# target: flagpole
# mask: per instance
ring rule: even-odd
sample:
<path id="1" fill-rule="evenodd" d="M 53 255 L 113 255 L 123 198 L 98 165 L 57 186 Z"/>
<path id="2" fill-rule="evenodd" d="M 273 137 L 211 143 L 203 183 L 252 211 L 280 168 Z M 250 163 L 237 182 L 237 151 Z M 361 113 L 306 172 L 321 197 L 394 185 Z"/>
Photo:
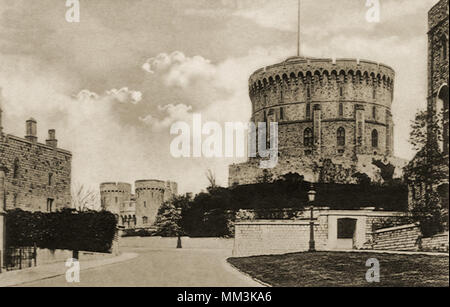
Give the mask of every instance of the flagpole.
<path id="1" fill-rule="evenodd" d="M 298 0 L 298 35 L 297 40 L 298 38 L 297 51 L 297 56 L 300 56 L 301 54 L 301 43 L 300 39 L 301 35 L 301 0 Z"/>

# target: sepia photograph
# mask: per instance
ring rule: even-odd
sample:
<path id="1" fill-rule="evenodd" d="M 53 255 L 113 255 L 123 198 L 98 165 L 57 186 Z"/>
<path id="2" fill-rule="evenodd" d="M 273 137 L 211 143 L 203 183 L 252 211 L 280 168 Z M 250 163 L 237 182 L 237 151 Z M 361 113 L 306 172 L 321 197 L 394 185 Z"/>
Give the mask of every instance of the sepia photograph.
<path id="1" fill-rule="evenodd" d="M 279 303 L 281 298 L 300 296 L 302 288 L 449 288 L 449 0 L 0 0 L 0 287 L 144 288 L 174 304 Z"/>

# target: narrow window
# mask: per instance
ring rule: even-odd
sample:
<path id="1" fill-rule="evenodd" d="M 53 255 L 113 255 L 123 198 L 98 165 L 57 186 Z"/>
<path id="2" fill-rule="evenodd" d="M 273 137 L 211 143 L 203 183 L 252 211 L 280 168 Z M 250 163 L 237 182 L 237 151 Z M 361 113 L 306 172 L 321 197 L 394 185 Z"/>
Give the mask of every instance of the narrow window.
<path id="1" fill-rule="evenodd" d="M 147 224 L 148 222 L 148 218 L 145 216 L 142 218 L 143 224 Z"/>
<path id="2" fill-rule="evenodd" d="M 115 203 L 118 203 L 118 197 L 115 197 Z"/>
<path id="3" fill-rule="evenodd" d="M 146 201 L 144 201 L 144 202 L 144 206 L 146 209 L 147 205 Z"/>
<path id="4" fill-rule="evenodd" d="M 17 179 L 19 175 L 19 160 L 16 158 L 14 161 L 13 177 L 15 179 Z"/>
<path id="5" fill-rule="evenodd" d="M 372 111 L 372 117 L 375 121 L 377 117 L 377 110 L 375 106 L 373 106 Z"/>
<path id="6" fill-rule="evenodd" d="M 340 127 L 337 131 L 337 145 L 340 146 L 345 146 L 345 129 L 342 127 Z"/>
<path id="7" fill-rule="evenodd" d="M 373 130 L 372 133 L 372 146 L 373 148 L 377 148 L 378 146 L 378 132 L 377 130 Z"/>
<path id="8" fill-rule="evenodd" d="M 308 103 L 306 105 L 306 119 L 310 119 L 311 117 L 311 105 L 312 104 Z"/>
<path id="9" fill-rule="evenodd" d="M 304 145 L 305 147 L 309 147 L 313 145 L 313 134 L 312 129 L 308 128 L 304 130 Z"/>
<path id="10" fill-rule="evenodd" d="M 447 40 L 445 36 L 443 36 L 441 40 L 442 48 L 442 60 L 443 62 L 446 61 L 448 53 L 448 45 Z"/>
<path id="11" fill-rule="evenodd" d="M 280 120 L 284 120 L 284 109 L 282 106 L 280 109 Z"/>
<path id="12" fill-rule="evenodd" d="M 53 180 L 53 175 L 54 174 L 50 173 L 48 175 L 48 185 L 51 186 L 52 186 Z"/>
<path id="13" fill-rule="evenodd" d="M 373 96 L 373 99 L 376 99 L 376 87 L 374 83 L 373 88 L 373 94 L 372 92 Z"/>
<path id="14" fill-rule="evenodd" d="M 309 84 L 307 87 L 307 97 L 308 99 L 311 98 L 311 90 Z"/>
<path id="15" fill-rule="evenodd" d="M 339 105 L 339 117 L 343 117 L 344 115 L 344 110 L 343 105 L 341 102 Z"/>
<path id="16" fill-rule="evenodd" d="M 340 98 L 341 97 L 343 97 L 343 86 L 340 86 L 339 91 Z"/>
<path id="17" fill-rule="evenodd" d="M 53 208 L 53 202 L 54 200 L 50 198 L 48 198 L 47 201 L 47 210 L 48 212 L 52 212 Z"/>

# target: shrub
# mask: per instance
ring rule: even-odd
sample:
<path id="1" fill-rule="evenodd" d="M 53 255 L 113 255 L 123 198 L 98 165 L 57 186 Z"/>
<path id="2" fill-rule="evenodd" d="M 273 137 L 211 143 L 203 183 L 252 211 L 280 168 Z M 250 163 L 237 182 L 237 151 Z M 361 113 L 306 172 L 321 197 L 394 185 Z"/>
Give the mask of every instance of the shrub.
<path id="1" fill-rule="evenodd" d="M 52 213 L 32 212 L 23 211 L 19 209 L 6 212 L 6 245 L 14 247 L 22 247 L 35 245 L 40 248 L 55 249 L 63 249 L 80 251 L 101 252 L 109 252 L 116 232 L 116 217 L 111 213 L 105 211 L 99 212 L 91 211 L 79 212 L 69 209 L 65 209 L 59 212 Z"/>

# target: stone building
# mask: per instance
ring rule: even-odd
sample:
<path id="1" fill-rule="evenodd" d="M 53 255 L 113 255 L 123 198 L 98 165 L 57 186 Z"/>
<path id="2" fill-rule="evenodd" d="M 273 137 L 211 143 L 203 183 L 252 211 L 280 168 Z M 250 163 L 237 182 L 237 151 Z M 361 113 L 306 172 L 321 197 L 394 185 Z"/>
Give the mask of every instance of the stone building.
<path id="1" fill-rule="evenodd" d="M 448 212 L 448 181 L 449 129 L 449 107 L 448 90 L 449 68 L 449 56 L 448 52 L 449 42 L 449 0 L 441 0 L 434 6 L 430 10 L 428 14 L 428 77 L 427 81 L 428 85 L 427 110 L 429 123 L 437 123 L 442 133 L 442 139 L 438 139 L 431 128 L 428 129 L 428 145 L 416 154 L 415 158 L 409 163 L 407 168 L 409 187 L 409 203 L 412 208 L 418 203 L 422 202 L 425 197 L 430 194 L 428 189 L 436 190 L 446 197 L 447 207 Z M 438 173 L 447 175 L 441 180 L 428 187 L 426 183 L 420 175 L 420 171 L 426 159 L 431 155 L 430 150 L 433 151 L 436 147 L 441 153 L 448 165 L 440 165 Z"/>
<path id="2" fill-rule="evenodd" d="M 168 181 L 166 182 L 158 180 L 140 180 L 135 182 L 135 194 L 132 194 L 132 188 L 131 184 L 125 183 L 101 183 L 100 188 L 101 200 L 102 208 L 113 213 L 119 217 L 119 224 L 127 228 L 146 228 L 154 225 L 158 211 L 162 203 L 169 200 L 174 196 L 178 194 L 178 188 L 177 183 Z"/>
<path id="3" fill-rule="evenodd" d="M 278 164 L 274 169 L 266 170 L 259 168 L 259 158 L 251 158 L 247 163 L 229 166 L 229 185 L 256 183 L 263 176 L 276 177 L 291 172 L 321 176 L 320 180 L 346 183 L 354 181 L 353 174 L 357 172 L 363 172 L 374 178 L 375 169 L 371 169 L 372 158 L 402 167 L 406 162 L 394 157 L 394 124 L 392 119 L 391 108 L 394 96 L 394 88 L 395 72 L 388 66 L 370 61 L 353 59 L 323 59 L 300 57 L 292 57 L 283 62 L 260 69 L 251 75 L 249 82 L 249 90 L 252 107 L 252 123 L 266 123 L 268 130 L 271 122 L 278 122 Z M 326 161 L 335 170 L 323 169 Z"/>
<path id="4" fill-rule="evenodd" d="M 58 148 L 55 130 L 49 130 L 47 140 L 43 143 L 38 143 L 37 132 L 37 122 L 32 118 L 26 121 L 26 134 L 24 138 L 3 133 L 2 122 L 2 111 L 0 108 L 0 171 L 4 177 L 3 190 L 0 195 L 3 195 L 4 209 L 8 210 L 18 208 L 29 211 L 39 211 L 50 212 L 71 206 L 71 166 L 72 154 L 68 151 Z"/>

